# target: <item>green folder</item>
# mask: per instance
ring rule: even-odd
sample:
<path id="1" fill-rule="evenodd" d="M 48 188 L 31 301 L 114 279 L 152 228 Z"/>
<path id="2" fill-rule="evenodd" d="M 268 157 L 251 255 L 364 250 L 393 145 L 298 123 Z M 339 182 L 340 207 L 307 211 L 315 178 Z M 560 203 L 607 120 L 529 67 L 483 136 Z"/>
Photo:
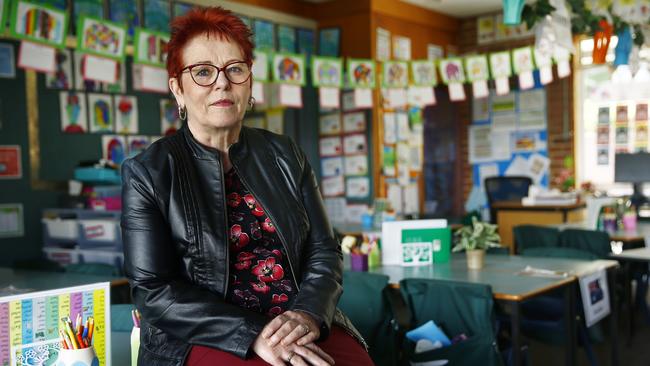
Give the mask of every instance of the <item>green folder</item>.
<path id="1" fill-rule="evenodd" d="M 406 229 L 402 230 L 402 236 L 401 240 L 402 250 L 402 265 L 414 265 L 432 263 L 444 263 L 449 261 L 451 249 L 451 229 L 448 227 L 444 228 Z"/>

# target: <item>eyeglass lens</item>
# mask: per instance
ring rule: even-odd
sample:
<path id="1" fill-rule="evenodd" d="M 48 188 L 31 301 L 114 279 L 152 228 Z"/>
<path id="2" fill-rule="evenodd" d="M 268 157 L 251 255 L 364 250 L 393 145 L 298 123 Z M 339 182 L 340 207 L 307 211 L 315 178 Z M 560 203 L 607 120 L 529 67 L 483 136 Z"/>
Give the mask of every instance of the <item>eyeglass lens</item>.
<path id="1" fill-rule="evenodd" d="M 198 85 L 206 86 L 212 85 L 218 78 L 219 70 L 216 66 L 207 64 L 193 66 L 190 70 L 190 72 L 193 79 Z M 240 84 L 246 81 L 250 75 L 250 69 L 245 62 L 238 62 L 226 66 L 225 71 L 225 76 L 231 83 Z"/>

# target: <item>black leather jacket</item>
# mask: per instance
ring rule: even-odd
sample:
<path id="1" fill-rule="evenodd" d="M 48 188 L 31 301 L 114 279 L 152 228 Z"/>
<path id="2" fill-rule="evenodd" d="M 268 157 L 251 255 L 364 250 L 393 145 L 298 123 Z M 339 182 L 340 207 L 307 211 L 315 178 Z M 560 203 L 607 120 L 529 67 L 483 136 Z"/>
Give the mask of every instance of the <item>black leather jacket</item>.
<path id="1" fill-rule="evenodd" d="M 199 144 L 185 125 L 175 136 L 161 139 L 137 156 L 124 162 L 122 167 L 123 197 L 122 231 L 125 257 L 125 270 L 130 283 L 135 304 L 143 315 L 138 365 L 182 365 L 192 345 L 203 345 L 229 352 L 243 358 L 247 356 L 254 340 L 271 318 L 225 302 L 229 273 L 227 221 L 222 162 L 218 151 Z M 243 127 L 238 142 L 229 147 L 229 155 L 233 166 L 242 181 L 262 205 L 275 225 L 299 289 L 292 308 L 310 313 L 321 322 L 321 337 L 326 337 L 333 320 L 362 342 L 349 320 L 335 307 L 342 292 L 342 254 L 327 217 L 313 172 L 303 153 L 289 138 L 262 130 Z"/>

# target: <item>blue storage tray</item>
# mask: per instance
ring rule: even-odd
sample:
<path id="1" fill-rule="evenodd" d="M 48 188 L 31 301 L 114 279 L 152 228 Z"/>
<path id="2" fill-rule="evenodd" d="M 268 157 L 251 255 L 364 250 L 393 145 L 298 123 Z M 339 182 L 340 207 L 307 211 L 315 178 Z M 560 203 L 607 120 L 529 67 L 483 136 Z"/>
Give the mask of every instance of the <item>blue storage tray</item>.
<path id="1" fill-rule="evenodd" d="M 74 171 L 74 178 L 79 181 L 106 184 L 121 184 L 121 179 L 119 174 L 117 170 L 110 169 L 104 168 L 96 168 L 90 167 L 88 168 L 76 168 Z"/>

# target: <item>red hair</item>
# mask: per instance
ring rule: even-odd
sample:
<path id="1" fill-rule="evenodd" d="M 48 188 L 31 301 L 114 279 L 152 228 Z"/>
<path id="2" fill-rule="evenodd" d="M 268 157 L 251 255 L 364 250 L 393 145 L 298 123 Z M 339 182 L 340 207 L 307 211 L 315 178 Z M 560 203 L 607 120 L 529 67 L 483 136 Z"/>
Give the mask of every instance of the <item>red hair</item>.
<path id="1" fill-rule="evenodd" d="M 174 18 L 171 23 L 171 37 L 167 47 L 168 54 L 166 64 L 168 74 L 170 78 L 177 77 L 185 65 L 183 63 L 183 48 L 195 37 L 205 34 L 230 41 L 239 45 L 244 57 L 244 61 L 251 65 L 253 58 L 253 43 L 251 40 L 252 33 L 248 27 L 244 24 L 240 18 L 230 11 L 219 7 L 208 7 L 204 8 L 194 7 L 189 12 L 182 16 Z"/>

